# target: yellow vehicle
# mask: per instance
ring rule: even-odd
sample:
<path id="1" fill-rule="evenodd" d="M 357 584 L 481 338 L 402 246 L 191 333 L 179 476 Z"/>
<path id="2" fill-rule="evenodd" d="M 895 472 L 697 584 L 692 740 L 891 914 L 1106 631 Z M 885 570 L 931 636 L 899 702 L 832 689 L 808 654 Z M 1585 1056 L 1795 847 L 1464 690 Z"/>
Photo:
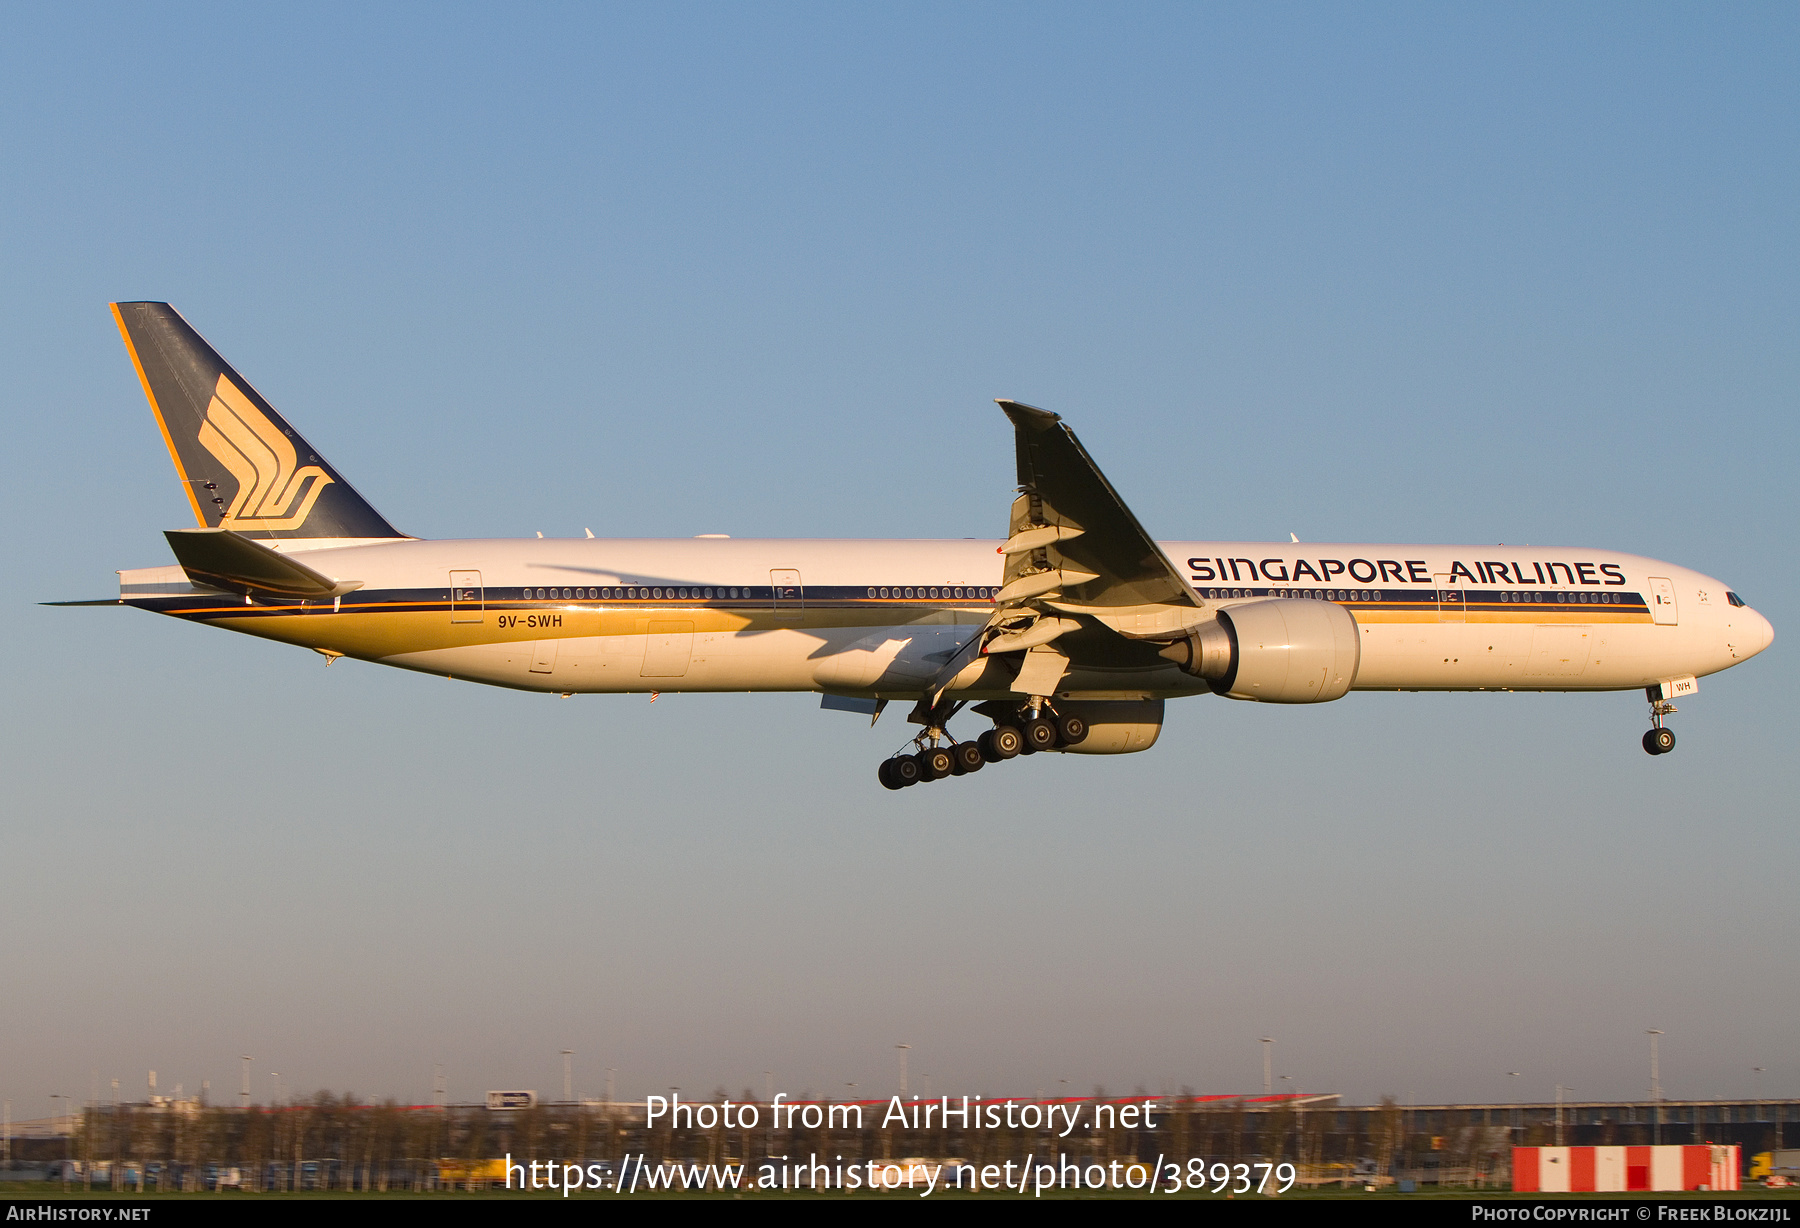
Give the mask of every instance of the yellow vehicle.
<path id="1" fill-rule="evenodd" d="M 494 1183 L 504 1185 L 507 1177 L 507 1162 L 502 1158 L 476 1160 L 440 1159 L 437 1165 L 439 1183 L 450 1186 Z"/>
<path id="2" fill-rule="evenodd" d="M 1778 1182 L 1783 1185 L 1791 1183 L 1800 1178 L 1800 1149 L 1784 1149 L 1753 1154 L 1748 1176 L 1751 1181 L 1762 1180 L 1771 1184 Z"/>

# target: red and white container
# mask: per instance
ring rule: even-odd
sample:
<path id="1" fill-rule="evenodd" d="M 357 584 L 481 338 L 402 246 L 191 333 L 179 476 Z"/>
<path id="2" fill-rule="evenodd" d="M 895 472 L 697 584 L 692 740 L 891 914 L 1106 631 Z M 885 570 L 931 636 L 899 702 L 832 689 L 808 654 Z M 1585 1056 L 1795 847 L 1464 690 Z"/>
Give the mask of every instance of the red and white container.
<path id="1" fill-rule="evenodd" d="M 1735 1145 L 1705 1145 L 1517 1147 L 1513 1148 L 1513 1191 L 1546 1193 L 1708 1190 L 1739 1190 L 1739 1147 Z"/>

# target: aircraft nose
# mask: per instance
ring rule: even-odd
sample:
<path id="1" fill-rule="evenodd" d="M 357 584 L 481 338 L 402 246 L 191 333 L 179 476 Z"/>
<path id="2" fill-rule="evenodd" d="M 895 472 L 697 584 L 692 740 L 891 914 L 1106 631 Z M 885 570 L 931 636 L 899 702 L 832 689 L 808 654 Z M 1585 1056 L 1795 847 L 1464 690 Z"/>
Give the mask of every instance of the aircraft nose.
<path id="1" fill-rule="evenodd" d="M 1764 616 L 1752 610 L 1747 609 L 1742 612 L 1749 616 L 1747 622 L 1748 655 L 1754 655 L 1769 647 L 1773 640 L 1773 626 Z"/>

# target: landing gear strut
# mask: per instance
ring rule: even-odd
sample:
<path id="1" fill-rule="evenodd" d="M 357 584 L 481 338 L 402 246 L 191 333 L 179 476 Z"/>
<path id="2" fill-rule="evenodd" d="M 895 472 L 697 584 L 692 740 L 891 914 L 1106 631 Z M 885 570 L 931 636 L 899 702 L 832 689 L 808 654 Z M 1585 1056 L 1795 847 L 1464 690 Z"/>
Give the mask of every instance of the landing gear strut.
<path id="1" fill-rule="evenodd" d="M 1672 751 L 1676 743 L 1675 734 L 1663 725 L 1663 718 L 1678 712 L 1674 704 L 1659 697 L 1659 687 L 1647 688 L 1650 706 L 1650 717 L 1652 728 L 1645 733 L 1642 744 L 1646 752 L 1652 755 L 1661 755 Z"/>

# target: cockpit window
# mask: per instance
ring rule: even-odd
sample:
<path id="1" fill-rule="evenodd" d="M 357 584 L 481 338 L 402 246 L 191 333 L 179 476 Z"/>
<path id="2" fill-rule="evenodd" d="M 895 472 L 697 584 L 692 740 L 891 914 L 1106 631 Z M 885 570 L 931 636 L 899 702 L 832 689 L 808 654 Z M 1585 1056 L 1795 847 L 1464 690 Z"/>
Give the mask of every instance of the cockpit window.
<path id="1" fill-rule="evenodd" d="M 1735 607 L 1746 607 L 1746 603 L 1739 595 L 1732 591 L 1727 591 L 1726 595 L 1729 603 Z"/>

